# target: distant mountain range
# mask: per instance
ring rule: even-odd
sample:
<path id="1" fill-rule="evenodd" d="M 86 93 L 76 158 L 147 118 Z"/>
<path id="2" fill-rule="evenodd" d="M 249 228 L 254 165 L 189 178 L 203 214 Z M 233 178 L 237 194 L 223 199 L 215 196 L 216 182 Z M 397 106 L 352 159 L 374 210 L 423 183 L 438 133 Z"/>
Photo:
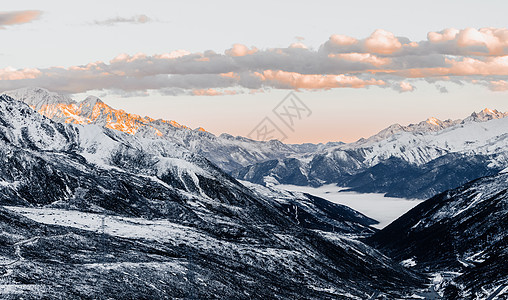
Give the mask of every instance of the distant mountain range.
<path id="1" fill-rule="evenodd" d="M 261 184 L 287 184 L 319 186 L 323 184 L 336 184 L 354 191 L 384 193 L 390 196 L 412 198 L 426 198 L 448 189 L 456 187 L 476 178 L 495 174 L 508 166 L 508 121 L 507 114 L 492 110 L 486 109 L 461 120 L 442 122 L 434 118 L 420 123 L 407 126 L 393 125 L 373 136 L 353 143 L 340 145 L 317 152 L 291 156 L 286 158 L 265 161 L 233 171 L 235 177 Z"/>
<path id="2" fill-rule="evenodd" d="M 53 93 L 41 88 L 25 88 L 5 93 L 26 103 L 40 113 L 60 123 L 93 124 L 125 132 L 139 137 L 164 139 L 179 145 L 194 153 L 200 154 L 225 171 L 240 179 L 262 184 L 288 184 L 318 186 L 332 183 L 359 192 L 377 192 L 396 197 L 417 198 L 427 198 L 447 189 L 456 187 L 476 178 L 494 174 L 508 166 L 508 161 L 505 141 L 508 123 L 503 120 L 508 114 L 489 109 L 485 109 L 464 119 L 442 121 L 435 118 L 406 126 L 395 124 L 366 139 L 361 139 L 353 143 L 340 143 L 289 145 L 275 140 L 262 142 L 224 134 L 216 136 L 200 128 L 193 130 L 174 121 L 158 120 L 127 113 L 110 107 L 97 98 L 90 96 L 79 103 L 66 96 Z"/>

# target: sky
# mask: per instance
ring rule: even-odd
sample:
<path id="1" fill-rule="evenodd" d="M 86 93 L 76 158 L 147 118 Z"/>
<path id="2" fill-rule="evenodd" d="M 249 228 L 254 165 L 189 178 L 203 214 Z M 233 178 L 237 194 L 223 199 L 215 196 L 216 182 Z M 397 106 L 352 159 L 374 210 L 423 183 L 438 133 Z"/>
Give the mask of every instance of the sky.
<path id="1" fill-rule="evenodd" d="M 273 136 L 289 143 L 340 141 L 350 142 L 373 134 L 394 123 L 405 125 L 432 117 L 458 119 L 487 107 L 508 112 L 508 28 L 505 13 L 508 9 L 507 1 L 273 1 L 65 1 L 18 1 L 3 2 L 0 11 L 0 91 L 27 86 L 36 86 L 71 95 L 78 101 L 91 94 L 101 97 L 108 105 L 141 115 L 174 120 L 194 128 L 200 126 L 215 134 L 227 133 L 258 138 L 260 130 L 275 130 Z"/>

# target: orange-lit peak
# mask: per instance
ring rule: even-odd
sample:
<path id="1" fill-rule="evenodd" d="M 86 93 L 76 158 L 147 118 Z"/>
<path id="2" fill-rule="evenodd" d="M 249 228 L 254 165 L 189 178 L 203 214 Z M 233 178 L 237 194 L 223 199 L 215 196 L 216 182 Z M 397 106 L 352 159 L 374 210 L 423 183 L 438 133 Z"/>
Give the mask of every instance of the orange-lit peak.
<path id="1" fill-rule="evenodd" d="M 496 114 L 497 112 L 497 110 L 493 110 L 488 108 L 484 108 L 486 109 L 483 109 L 483 112 L 486 114 Z"/>
<path id="2" fill-rule="evenodd" d="M 128 113 L 120 109 L 115 109 L 109 106 L 97 97 L 89 96 L 81 102 L 75 103 L 73 100 L 72 103 L 54 103 L 42 105 L 38 111 L 41 114 L 49 118 L 57 120 L 61 122 L 77 124 L 95 124 L 116 130 L 131 134 L 136 134 L 140 128 L 146 126 L 150 127 L 155 136 L 163 136 L 164 129 L 159 130 L 160 123 L 167 124 L 175 128 L 190 130 L 190 128 L 175 121 L 167 120 L 158 120 L 148 117 L 141 117 L 140 115 Z M 203 128 L 199 128 L 198 131 L 205 131 Z M 37 108 L 33 104 L 32 108 Z"/>
<path id="3" fill-rule="evenodd" d="M 440 126 L 440 122 L 437 118 L 431 117 L 429 118 L 428 118 L 426 122 L 429 124 L 436 126 Z"/>

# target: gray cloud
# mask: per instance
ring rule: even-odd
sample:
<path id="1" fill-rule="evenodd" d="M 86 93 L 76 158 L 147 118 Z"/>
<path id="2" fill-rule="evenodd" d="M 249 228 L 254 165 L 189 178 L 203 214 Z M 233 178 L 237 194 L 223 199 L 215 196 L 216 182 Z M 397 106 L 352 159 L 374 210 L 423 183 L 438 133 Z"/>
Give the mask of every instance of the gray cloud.
<path id="1" fill-rule="evenodd" d="M 104 20 L 98 20 L 94 21 L 94 24 L 98 25 L 107 26 L 111 26 L 119 24 L 142 24 L 147 23 L 153 21 L 147 16 L 142 14 L 126 18 L 124 17 L 117 17 Z"/>
<path id="2" fill-rule="evenodd" d="M 435 86 L 440 93 L 447 93 L 449 92 L 447 88 L 446 87 L 442 85 L 436 84 Z"/>

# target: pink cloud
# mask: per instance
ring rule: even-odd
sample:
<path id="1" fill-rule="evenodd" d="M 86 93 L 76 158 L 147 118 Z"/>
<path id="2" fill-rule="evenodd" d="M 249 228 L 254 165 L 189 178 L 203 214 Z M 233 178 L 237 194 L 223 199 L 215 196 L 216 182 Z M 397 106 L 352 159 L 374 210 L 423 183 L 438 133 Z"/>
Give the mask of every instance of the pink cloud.
<path id="1" fill-rule="evenodd" d="M 87 65 L 83 66 L 72 66 L 68 68 L 69 70 L 78 71 L 85 71 L 98 70 L 102 70 L 104 65 L 104 63 L 100 61 L 96 61 L 98 62 L 88 63 Z"/>
<path id="2" fill-rule="evenodd" d="M 131 56 L 131 55 L 124 53 L 121 54 L 110 60 L 110 63 L 114 63 L 125 62 L 129 63 L 138 60 L 146 59 L 149 57 L 147 54 L 139 52 Z M 153 56 L 153 58 L 158 59 L 164 60 L 167 59 L 167 60 L 179 58 L 190 54 L 192 53 L 188 51 L 179 49 L 181 50 L 177 50 L 167 53 L 158 54 Z"/>
<path id="3" fill-rule="evenodd" d="M 338 54 L 329 54 L 329 57 L 331 57 L 345 60 L 350 61 L 367 63 L 372 65 L 375 66 L 380 66 L 388 64 L 391 62 L 391 58 L 381 58 L 373 54 L 367 53 L 342 53 Z"/>
<path id="4" fill-rule="evenodd" d="M 232 90 L 227 90 L 221 91 L 211 88 L 207 89 L 196 89 L 192 91 L 192 95 L 197 96 L 212 96 L 231 95 L 236 95 L 237 93 L 236 91 Z"/>
<path id="5" fill-rule="evenodd" d="M 508 81 L 504 80 L 500 80 L 496 81 L 490 81 L 489 84 L 489 88 L 494 91 L 508 91 Z"/>
<path id="6" fill-rule="evenodd" d="M 401 81 L 399 85 L 401 93 L 402 92 L 410 92 L 415 90 L 415 87 L 409 83 L 404 81 Z"/>
<path id="7" fill-rule="evenodd" d="M 196 96 L 215 96 L 222 95 L 222 92 L 219 91 L 215 89 L 209 88 L 211 89 L 197 89 L 192 91 L 192 94 Z"/>
<path id="8" fill-rule="evenodd" d="M 508 75 L 508 56 L 503 56 L 499 57 L 488 57 L 483 60 L 472 58 L 467 57 L 460 61 L 454 60 L 447 60 L 453 66 L 449 69 L 449 73 L 453 75 L 459 75 L 463 76 L 468 75 L 481 75 L 485 76 L 494 75 Z"/>
<path id="9" fill-rule="evenodd" d="M 373 53 L 386 54 L 391 54 L 401 49 L 402 45 L 400 41 L 395 37 L 393 33 L 386 31 L 382 29 L 378 29 L 372 33 L 370 37 L 365 40 L 365 46 L 368 51 Z"/>
<path id="10" fill-rule="evenodd" d="M 250 49 L 246 46 L 242 44 L 234 44 L 232 48 L 225 51 L 226 55 L 233 56 L 243 56 L 252 54 L 258 51 L 258 49 L 254 47 L 253 47 Z"/>
<path id="11" fill-rule="evenodd" d="M 429 32 L 427 35 L 428 40 L 434 43 L 444 42 L 447 41 L 454 40 L 460 31 L 454 28 L 449 28 L 439 32 Z"/>
<path id="12" fill-rule="evenodd" d="M 366 80 L 361 79 L 355 76 L 348 76 L 343 74 L 337 75 L 306 74 L 303 74 L 292 72 L 266 70 L 262 73 L 256 72 L 255 75 L 259 77 L 263 81 L 276 82 L 282 85 L 297 89 L 307 89 L 311 90 L 316 89 L 327 89 L 348 87 L 353 88 L 361 88 L 370 85 L 385 85 L 385 81 L 372 79 Z"/>
<path id="13" fill-rule="evenodd" d="M 335 34 L 330 37 L 330 41 L 335 44 L 341 46 L 347 46 L 352 45 L 358 43 L 358 40 L 352 37 L 351 37 L 344 35 Z"/>
<path id="14" fill-rule="evenodd" d="M 479 29 L 471 28 L 460 30 L 452 28 L 446 29 L 440 32 L 431 32 L 427 35 L 430 42 L 434 43 L 451 42 L 449 41 L 455 42 L 457 47 L 467 49 L 471 47 L 484 47 L 488 52 L 470 50 L 471 54 L 480 55 L 499 55 L 508 54 L 508 29 L 504 28 L 483 28 Z"/>
<path id="15" fill-rule="evenodd" d="M 208 57 L 201 57 L 194 59 L 195 61 L 202 62 L 209 62 L 210 60 L 210 58 Z"/>
<path id="16" fill-rule="evenodd" d="M 0 27 L 1 29 L 3 25 L 14 25 L 28 23 L 34 20 L 39 18 L 41 14 L 41 11 L 35 10 L 23 10 L 25 11 L 4 12 L 0 12 Z"/>
<path id="17" fill-rule="evenodd" d="M 233 72 L 230 72 L 226 73 L 221 73 L 220 75 L 223 77 L 231 78 L 235 79 L 239 79 L 240 78 L 238 73 Z"/>
<path id="18" fill-rule="evenodd" d="M 180 49 L 181 50 L 177 50 L 167 53 L 166 53 L 156 56 L 156 58 L 163 59 L 173 59 L 182 57 L 190 54 L 192 53 L 186 50 Z"/>
<path id="19" fill-rule="evenodd" d="M 22 69 L 18 70 L 11 67 L 6 67 L 8 68 L 0 69 L 0 80 L 15 80 L 32 79 L 36 78 L 41 75 L 41 71 L 37 69 L 29 69 L 31 68 Z"/>
<path id="20" fill-rule="evenodd" d="M 408 78 L 417 78 L 440 77 L 443 79 L 449 79 L 449 76 L 508 76 L 508 56 L 501 56 L 499 57 L 485 57 L 481 59 L 465 57 L 461 60 L 453 59 L 445 59 L 445 60 L 449 67 L 419 68 L 395 69 L 384 69 L 370 70 L 369 73 L 386 73 Z"/>
<path id="21" fill-rule="evenodd" d="M 294 48 L 307 49 L 307 46 L 304 44 L 300 42 L 298 42 L 290 44 L 289 48 Z"/>
<path id="22" fill-rule="evenodd" d="M 478 30 L 471 28 L 467 28 L 459 33 L 457 40 L 459 46 L 476 46 L 474 45 L 485 46 L 489 50 L 489 54 L 494 55 L 500 55 L 506 53 L 506 49 L 508 46 L 508 29 L 504 28 L 483 28 Z"/>

